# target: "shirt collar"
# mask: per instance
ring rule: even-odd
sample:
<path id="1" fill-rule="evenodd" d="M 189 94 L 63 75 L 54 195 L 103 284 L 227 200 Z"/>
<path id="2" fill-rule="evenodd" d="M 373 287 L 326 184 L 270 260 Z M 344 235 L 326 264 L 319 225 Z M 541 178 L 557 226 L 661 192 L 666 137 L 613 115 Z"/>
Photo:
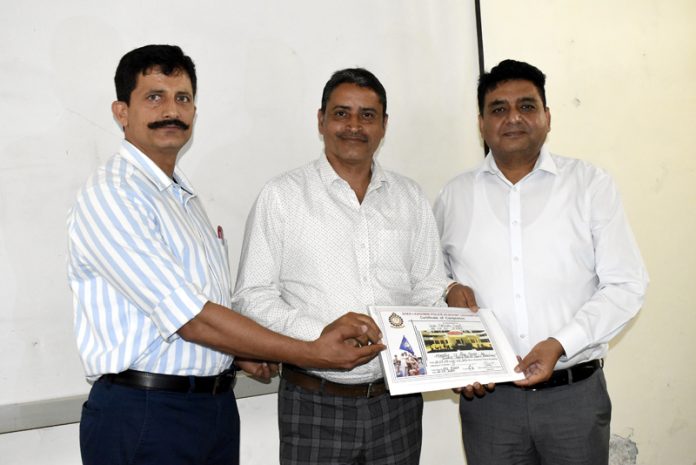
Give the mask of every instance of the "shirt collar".
<path id="1" fill-rule="evenodd" d="M 195 196 L 195 194 L 188 180 L 183 174 L 179 168 L 175 167 L 173 179 L 168 176 L 150 158 L 128 141 L 124 139 L 121 144 L 120 155 L 142 172 L 160 191 L 164 191 L 173 185 L 175 179 L 177 184 L 186 191 Z"/>
<path id="2" fill-rule="evenodd" d="M 546 145 L 543 145 L 540 152 L 540 155 L 535 165 L 534 170 L 540 170 L 545 171 L 551 174 L 558 174 L 558 170 L 557 166 Z"/>
<path id="3" fill-rule="evenodd" d="M 315 163 L 315 165 L 324 184 L 328 186 L 338 181 L 343 183 L 347 183 L 336 172 L 329 162 L 325 154 L 322 154 Z M 372 173 L 369 186 L 368 187 L 368 191 L 379 188 L 383 184 L 388 184 L 389 181 L 386 173 L 378 162 L 373 158 L 371 170 Z"/>
<path id="4" fill-rule="evenodd" d="M 558 170 L 555 162 L 551 156 L 551 155 L 545 143 L 540 150 L 540 154 L 534 165 L 532 172 L 539 170 L 547 172 L 554 175 L 558 173 Z M 503 175 L 497 165 L 491 151 L 489 151 L 483 162 L 475 172 L 477 177 L 484 173 L 503 176 Z"/>

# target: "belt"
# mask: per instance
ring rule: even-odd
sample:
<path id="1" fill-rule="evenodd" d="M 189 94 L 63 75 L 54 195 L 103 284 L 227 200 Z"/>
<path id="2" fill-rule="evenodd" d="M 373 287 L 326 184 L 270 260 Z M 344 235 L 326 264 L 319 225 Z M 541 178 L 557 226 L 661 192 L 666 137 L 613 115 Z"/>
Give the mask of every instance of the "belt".
<path id="1" fill-rule="evenodd" d="M 386 384 L 383 379 L 371 383 L 355 384 L 349 384 L 337 383 L 309 374 L 302 370 L 291 365 L 283 364 L 281 376 L 282 378 L 295 385 L 312 392 L 326 394 L 343 397 L 377 397 L 387 392 Z"/>
<path id="2" fill-rule="evenodd" d="M 131 370 L 127 370 L 123 372 L 115 374 L 106 374 L 100 377 L 98 381 L 104 381 L 119 385 L 146 390 L 150 390 L 169 391 L 187 393 L 200 393 L 217 394 L 229 392 L 233 389 L 236 373 L 234 368 L 230 368 L 215 376 L 198 377 L 194 376 L 183 376 L 160 374 Z"/>
<path id="3" fill-rule="evenodd" d="M 603 359 L 599 359 L 581 363 L 569 368 L 554 371 L 549 380 L 527 387 L 523 387 L 523 389 L 533 391 L 571 384 L 577 382 L 587 379 L 599 369 L 603 367 Z M 503 385 L 512 385 L 518 387 L 513 383 L 499 383 Z"/>

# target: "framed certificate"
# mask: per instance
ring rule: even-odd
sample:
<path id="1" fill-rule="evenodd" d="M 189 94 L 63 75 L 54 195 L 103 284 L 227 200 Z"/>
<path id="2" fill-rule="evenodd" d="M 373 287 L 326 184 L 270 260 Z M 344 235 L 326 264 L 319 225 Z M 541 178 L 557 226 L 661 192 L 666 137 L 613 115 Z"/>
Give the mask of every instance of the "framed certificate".
<path id="1" fill-rule="evenodd" d="M 383 340 L 387 347 L 380 355 L 386 382 L 392 395 L 396 395 L 461 387 L 478 382 L 482 384 L 492 382 L 496 383 L 524 379 L 524 374 L 513 371 L 518 362 L 510 345 L 492 312 L 487 309 L 480 309 L 477 313 L 463 308 L 427 307 L 371 306 L 369 311 L 383 333 Z"/>

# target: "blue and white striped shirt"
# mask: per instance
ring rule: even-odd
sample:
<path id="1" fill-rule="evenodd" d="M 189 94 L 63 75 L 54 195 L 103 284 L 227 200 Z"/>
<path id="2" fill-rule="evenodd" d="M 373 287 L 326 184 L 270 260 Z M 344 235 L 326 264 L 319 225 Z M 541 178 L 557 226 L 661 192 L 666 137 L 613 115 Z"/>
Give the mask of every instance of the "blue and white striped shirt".
<path id="1" fill-rule="evenodd" d="M 176 168 L 173 181 L 149 158 L 125 140 L 119 152 L 94 174 L 79 193 L 68 218 L 69 257 L 68 276 L 74 303 L 74 325 L 78 347 L 88 380 L 92 382 L 102 375 L 132 369 L 154 373 L 205 376 L 218 374 L 231 364 L 232 357 L 181 339 L 176 331 L 200 312 L 207 300 L 230 308 L 231 292 L 229 266 L 225 241 L 217 237 L 198 198 L 181 172 Z"/>

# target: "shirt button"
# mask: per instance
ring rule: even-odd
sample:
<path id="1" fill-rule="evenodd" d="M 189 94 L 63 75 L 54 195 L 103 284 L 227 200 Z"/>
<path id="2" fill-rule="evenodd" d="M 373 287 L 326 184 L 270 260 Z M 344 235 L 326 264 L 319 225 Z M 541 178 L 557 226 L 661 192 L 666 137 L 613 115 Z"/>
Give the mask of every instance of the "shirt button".
<path id="1" fill-rule="evenodd" d="M 519 257 L 515 256 L 514 258 L 513 256 L 513 261 L 515 262 L 519 262 Z"/>
<path id="2" fill-rule="evenodd" d="M 526 337 L 526 335 L 525 334 L 521 334 L 518 336 L 522 339 L 525 339 Z"/>
<path id="3" fill-rule="evenodd" d="M 521 295 L 519 294 L 515 294 L 515 298 L 519 300 L 521 297 Z"/>
<path id="4" fill-rule="evenodd" d="M 517 225 L 519 224 L 518 220 L 514 220 L 513 219 L 512 224 L 516 226 Z"/>

